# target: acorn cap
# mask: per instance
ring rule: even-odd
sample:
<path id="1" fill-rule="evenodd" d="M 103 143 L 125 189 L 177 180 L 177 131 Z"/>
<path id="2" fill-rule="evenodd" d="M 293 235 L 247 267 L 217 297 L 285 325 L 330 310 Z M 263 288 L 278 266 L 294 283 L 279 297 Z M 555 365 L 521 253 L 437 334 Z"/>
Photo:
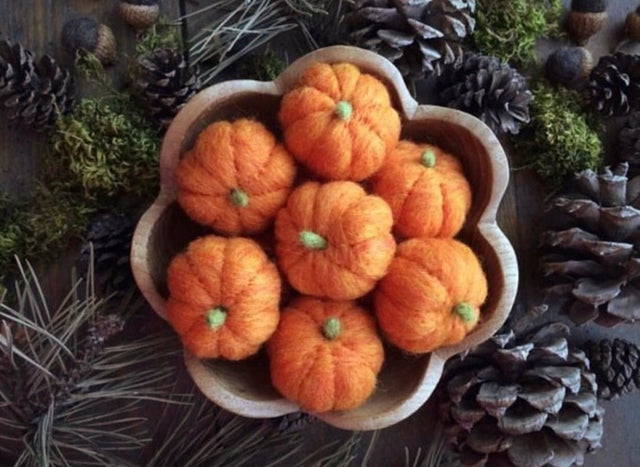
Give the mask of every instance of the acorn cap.
<path id="1" fill-rule="evenodd" d="M 578 45 L 582 45 L 586 44 L 590 37 L 597 33 L 602 27 L 607 19 L 608 15 L 606 11 L 596 12 L 585 12 L 574 10 L 572 10 L 567 17 L 566 26 L 567 31 L 571 37 Z"/>
<path id="2" fill-rule="evenodd" d="M 64 48 L 74 56 L 78 51 L 85 51 L 94 54 L 103 65 L 109 65 L 115 62 L 116 58 L 116 41 L 113 33 L 109 27 L 99 23 L 93 19 L 88 17 L 80 17 L 71 20 L 64 24 L 62 35 L 62 43 Z"/>
<path id="3" fill-rule="evenodd" d="M 123 20 L 137 30 L 143 30 L 154 24 L 158 20 L 159 14 L 159 6 L 156 0 L 121 0 L 119 6 L 119 13 Z"/>
<path id="4" fill-rule="evenodd" d="M 571 10 L 573 11 L 587 13 L 594 13 L 605 12 L 607 5 L 607 0 L 573 0 L 571 4 Z"/>
<path id="5" fill-rule="evenodd" d="M 577 47 L 567 46 L 558 49 L 548 57 L 545 68 L 547 77 L 551 82 L 564 85 L 568 87 L 576 87 L 586 81 L 593 66 L 593 59 L 591 53 L 583 47 Z"/>
<path id="6" fill-rule="evenodd" d="M 629 13 L 626 18 L 625 23 L 625 32 L 627 36 L 631 39 L 636 41 L 640 41 L 640 6 L 637 9 Z"/>

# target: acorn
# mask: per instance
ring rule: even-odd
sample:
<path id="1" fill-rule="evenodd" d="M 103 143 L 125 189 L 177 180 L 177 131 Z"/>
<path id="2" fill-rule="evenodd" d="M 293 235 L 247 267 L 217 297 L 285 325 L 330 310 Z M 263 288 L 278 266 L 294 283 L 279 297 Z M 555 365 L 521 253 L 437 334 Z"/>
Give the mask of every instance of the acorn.
<path id="1" fill-rule="evenodd" d="M 640 41 L 640 6 L 633 11 L 628 14 L 625 21 L 625 32 L 627 37 L 632 40 L 636 41 Z"/>
<path id="2" fill-rule="evenodd" d="M 608 16 L 606 10 L 607 4 L 606 0 L 572 0 L 570 12 L 567 19 L 566 26 L 569 34 L 578 45 L 582 45 L 586 44 L 590 37 L 597 33 L 603 26 Z"/>
<path id="3" fill-rule="evenodd" d="M 550 82 L 563 85 L 571 88 L 575 88 L 587 81 L 590 72 L 594 65 L 592 55 L 585 47 L 566 46 L 558 49 L 549 56 L 546 62 L 545 69 L 547 77 Z"/>
<path id="4" fill-rule="evenodd" d="M 121 0 L 119 4 L 119 13 L 122 19 L 138 31 L 142 31 L 154 24 L 158 20 L 159 14 L 159 6 L 156 0 Z"/>
<path id="5" fill-rule="evenodd" d="M 62 35 L 62 43 L 64 48 L 74 56 L 78 51 L 88 52 L 96 56 L 101 63 L 106 66 L 115 63 L 116 59 L 116 42 L 115 37 L 111 29 L 107 26 L 99 23 L 93 19 L 88 17 L 80 17 L 71 20 L 64 24 Z"/>

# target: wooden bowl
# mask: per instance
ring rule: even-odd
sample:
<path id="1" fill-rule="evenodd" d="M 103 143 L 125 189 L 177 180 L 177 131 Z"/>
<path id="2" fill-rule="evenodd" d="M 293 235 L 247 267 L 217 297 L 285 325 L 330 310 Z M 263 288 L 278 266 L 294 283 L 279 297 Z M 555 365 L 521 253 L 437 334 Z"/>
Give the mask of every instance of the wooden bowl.
<path id="1" fill-rule="evenodd" d="M 141 219 L 135 231 L 131 255 L 132 268 L 139 288 L 155 311 L 164 319 L 167 294 L 165 272 L 172 257 L 184 249 L 189 241 L 208 232 L 188 219 L 177 203 L 174 171 L 182 154 L 192 147 L 197 134 L 213 121 L 243 117 L 257 118 L 278 133 L 276 115 L 282 95 L 294 85 L 302 71 L 315 62 L 350 62 L 383 80 L 390 89 L 395 105 L 403 119 L 403 137 L 435 144 L 456 155 L 462 160 L 474 194 L 471 212 L 460 236 L 481 258 L 490 286 L 489 297 L 482 309 L 483 317 L 478 327 L 458 345 L 442 348 L 423 356 L 409 356 L 391 347 L 386 347 L 386 358 L 375 392 L 363 406 L 353 410 L 320 414 L 319 418 L 336 427 L 353 430 L 379 429 L 394 424 L 414 413 L 429 397 L 440 379 L 445 361 L 450 357 L 482 342 L 495 333 L 507 318 L 515 297 L 518 279 L 516 258 L 512 247 L 496 223 L 497 209 L 508 183 L 509 167 L 503 149 L 490 129 L 475 117 L 459 111 L 430 105 L 419 105 L 410 95 L 398 70 L 387 60 L 371 52 L 352 47 L 336 46 L 315 51 L 297 60 L 272 82 L 237 80 L 214 85 L 198 93 L 174 119 L 165 136 L 160 155 L 161 190 L 157 199 Z M 201 360 L 185 352 L 186 365 L 196 384 L 209 399 L 227 410 L 248 417 L 275 417 L 299 410 L 297 405 L 281 397 L 270 383 L 266 354 L 262 353 L 241 362 Z"/>

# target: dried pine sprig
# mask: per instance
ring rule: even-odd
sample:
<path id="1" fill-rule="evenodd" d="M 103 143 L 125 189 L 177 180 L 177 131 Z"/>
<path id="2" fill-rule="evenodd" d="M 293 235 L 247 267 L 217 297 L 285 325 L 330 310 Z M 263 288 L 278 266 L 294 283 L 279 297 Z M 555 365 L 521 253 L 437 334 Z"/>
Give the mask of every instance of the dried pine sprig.
<path id="1" fill-rule="evenodd" d="M 474 34 L 471 38 L 475 48 L 485 54 L 500 57 L 503 61 L 518 64 L 532 64 L 535 60 L 535 49 L 537 40 L 541 37 L 546 37 L 559 34 L 559 26 L 558 22 L 563 12 L 562 0 L 478 0 L 477 4 L 476 17 L 477 22 Z"/>
<path id="2" fill-rule="evenodd" d="M 459 458 L 459 455 L 448 448 L 448 441 L 444 433 L 443 425 L 438 423 L 427 451 L 424 457 L 422 455 L 422 449 L 419 447 L 412 461 L 408 448 L 405 447 L 405 467 L 458 467 L 462 465 Z"/>
<path id="3" fill-rule="evenodd" d="M 283 32 L 298 28 L 299 18 L 324 13 L 323 6 L 327 0 L 214 0 L 208 5 L 181 18 L 182 19 L 206 18 L 206 23 L 191 39 L 189 45 L 189 55 L 192 65 L 201 65 L 201 80 L 204 85 L 212 82 L 216 76 L 230 65 Z"/>
<path id="4" fill-rule="evenodd" d="M 164 429 L 158 434 L 151 445 L 151 457 L 143 462 L 144 467 L 172 467 L 178 465 L 182 467 L 235 467 L 260 465 L 273 467 L 283 465 L 294 467 L 323 467 L 348 465 L 356 457 L 355 453 L 359 444 L 360 436 L 353 436 L 344 442 L 334 442 L 322 447 L 300 461 L 291 458 L 304 448 L 302 433 L 298 431 L 284 428 L 277 420 L 266 420 L 250 419 L 229 413 L 212 403 L 193 387 L 185 392 L 193 393 L 190 404 L 184 405 L 176 405 L 166 406 L 158 425 Z"/>
<path id="5" fill-rule="evenodd" d="M 86 281 L 76 280 L 60 305 L 54 309 L 30 265 L 19 263 L 20 277 L 16 284 L 15 303 L 11 304 L 3 297 L 0 302 L 0 458 L 17 466 L 130 465 L 121 454 L 138 449 L 149 440 L 147 422 L 142 416 L 149 401 L 169 402 L 166 391 L 170 388 L 172 369 L 171 362 L 179 348 L 175 338 L 156 335 L 145 336 L 133 342 L 114 340 L 123 326 L 123 311 L 115 309 L 112 303 L 94 293 L 93 268 L 89 268 Z M 124 300 L 118 307 L 130 307 L 130 300 Z"/>

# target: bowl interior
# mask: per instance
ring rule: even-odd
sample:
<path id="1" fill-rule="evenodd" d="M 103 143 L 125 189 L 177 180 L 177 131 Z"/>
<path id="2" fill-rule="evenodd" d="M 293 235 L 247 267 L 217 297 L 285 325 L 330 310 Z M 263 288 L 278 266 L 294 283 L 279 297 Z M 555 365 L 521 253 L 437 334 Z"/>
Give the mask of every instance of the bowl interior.
<path id="1" fill-rule="evenodd" d="M 493 187 L 491 157 L 478 137 L 463 126 L 452 121 L 426 117 L 403 121 L 403 138 L 435 144 L 459 157 L 463 163 L 474 194 L 472 209 L 460 237 L 475 250 L 483 263 L 491 287 L 489 299 L 483 308 L 483 322 L 491 317 L 495 310 L 497 297 L 501 295 L 504 282 L 500 262 L 494 249 L 478 230 L 477 223 L 495 220 L 482 217 L 492 197 Z M 409 356 L 388 345 L 385 360 L 376 391 L 366 404 L 352 412 L 352 416 L 371 419 L 381 416 L 410 399 L 421 389 L 430 366 L 435 365 L 435 383 L 440 376 L 441 362 L 434 365 L 432 355 Z M 147 253 L 153 284 L 163 298 L 167 299 L 166 270 L 172 258 L 186 247 L 191 240 L 211 232 L 188 218 L 175 200 L 175 194 L 170 192 L 166 205 L 149 233 Z M 244 92 L 215 102 L 208 106 L 186 130 L 180 145 L 180 157 L 191 148 L 198 133 L 214 121 L 247 117 L 262 121 L 279 135 L 276 116 L 281 97 L 268 92 Z M 239 362 L 211 360 L 202 363 L 215 375 L 216 382 L 222 390 L 237 394 L 250 401 L 268 402 L 282 399 L 270 383 L 266 354 L 262 352 L 255 357 Z M 172 180 L 163 182 L 163 186 L 173 186 Z"/>

